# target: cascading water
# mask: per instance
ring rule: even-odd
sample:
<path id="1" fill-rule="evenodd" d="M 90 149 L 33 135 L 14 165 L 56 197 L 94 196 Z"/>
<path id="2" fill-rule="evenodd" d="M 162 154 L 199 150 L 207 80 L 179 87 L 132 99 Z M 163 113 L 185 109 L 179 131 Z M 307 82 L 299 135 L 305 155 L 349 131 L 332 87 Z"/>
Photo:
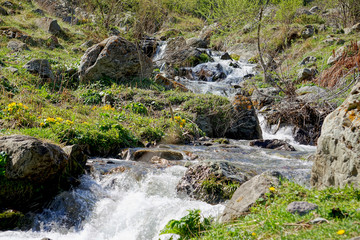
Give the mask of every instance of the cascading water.
<path id="1" fill-rule="evenodd" d="M 126 160 L 106 159 L 91 159 L 94 171 L 92 176 L 87 175 L 82 177 L 80 186 L 71 191 L 61 193 L 54 200 L 42 213 L 36 216 L 32 230 L 28 231 L 12 231 L 0 232 L 0 240 L 40 239 L 47 237 L 53 240 L 69 240 L 114 239 L 139 240 L 158 239 L 160 231 L 170 219 L 179 219 L 187 214 L 187 210 L 199 208 L 205 217 L 211 216 L 216 217 L 222 212 L 224 205 L 210 205 L 203 202 L 190 199 L 186 196 L 179 195 L 176 191 L 176 186 L 187 168 L 180 166 L 176 166 L 165 168 L 158 168 L 153 165 Z M 199 146 L 181 146 L 169 145 L 165 147 L 182 152 L 190 152 L 198 156 L 197 161 L 208 160 L 225 160 L 237 163 L 244 169 L 260 173 L 267 170 L 278 170 L 287 177 L 304 184 L 308 181 L 312 163 L 302 159 L 315 151 L 314 147 L 303 146 L 296 143 L 292 137 L 292 129 L 288 128 L 281 129 L 275 134 L 265 127 L 264 119 L 259 115 L 263 133 L 265 139 L 282 139 L 291 142 L 298 151 L 294 152 L 280 151 L 250 147 L 247 141 L 231 141 L 229 145 Z M 193 79 L 178 78 L 178 80 L 194 91 L 201 93 L 210 93 L 232 97 L 237 91 L 233 86 L 240 83 L 246 75 L 252 74 L 254 65 L 230 60 L 220 60 L 221 53 L 209 53 L 215 62 L 201 64 L 191 69 Z M 201 71 L 209 73 L 213 76 L 220 73 L 224 73 L 221 80 L 214 82 L 210 77 L 204 81 L 199 81 L 198 76 Z M 157 61 L 161 59 L 166 48 L 166 42 L 161 43 L 154 60 Z M 116 167 L 123 167 L 123 171 L 106 175 L 103 171 Z M 160 239 L 168 239 L 169 236 L 163 235 Z M 106 164 L 109 160 L 113 164 Z"/>

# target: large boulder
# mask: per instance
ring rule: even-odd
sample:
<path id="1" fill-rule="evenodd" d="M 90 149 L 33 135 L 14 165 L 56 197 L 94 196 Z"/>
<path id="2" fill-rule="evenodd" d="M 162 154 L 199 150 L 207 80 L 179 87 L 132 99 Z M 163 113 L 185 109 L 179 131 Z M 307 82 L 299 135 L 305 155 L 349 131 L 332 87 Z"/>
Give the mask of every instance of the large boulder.
<path id="1" fill-rule="evenodd" d="M 350 94 L 340 107 L 339 107 L 326 117 L 321 131 L 321 135 L 318 141 L 318 146 L 313 165 L 311 177 L 311 185 L 318 188 L 322 188 L 330 186 L 339 187 L 343 187 L 347 184 L 353 184 L 359 188 L 360 176 L 360 146 L 359 142 L 360 136 L 360 83 L 358 83 L 352 90 Z"/>
<path id="2" fill-rule="evenodd" d="M 117 80 L 134 77 L 149 77 L 152 72 L 152 61 L 139 49 L 132 43 L 118 36 L 113 36 L 106 39 L 100 43 L 92 46 L 85 53 L 81 60 L 79 70 L 81 81 L 95 81 L 105 77 Z"/>
<path id="3" fill-rule="evenodd" d="M 0 151 L 6 153 L 5 175 L 0 175 L 0 209 L 13 209 L 25 212 L 31 210 L 38 210 L 47 201 L 60 191 L 68 189 L 72 185 L 78 183 L 76 180 L 77 176 L 84 173 L 86 158 L 83 152 L 76 147 L 69 147 L 66 151 L 62 150 L 59 146 L 42 141 L 32 137 L 20 135 L 14 135 L 10 136 L 4 136 L 0 137 Z"/>
<path id="4" fill-rule="evenodd" d="M 256 176 L 251 179 L 240 186 L 236 191 L 230 200 L 226 205 L 223 213 L 221 217 L 221 222 L 230 222 L 235 220 L 241 216 L 245 214 L 249 213 L 250 209 L 260 198 L 264 198 L 265 194 L 270 192 L 270 187 L 276 187 L 280 185 L 280 179 L 281 175 L 277 172 L 267 172 Z"/>
<path id="5" fill-rule="evenodd" d="M 73 15 L 75 12 L 73 8 L 71 6 L 70 2 L 65 0 L 36 0 L 33 2 L 35 2 L 43 9 L 44 9 L 50 13 L 50 14 L 60 18 L 65 18 L 65 17 Z"/>
<path id="6" fill-rule="evenodd" d="M 58 146 L 41 141 L 35 138 L 21 135 L 15 135 L 11 136 L 5 136 L 0 138 L 0 150 L 5 152 L 10 157 L 6 167 L 6 177 L 12 179 L 26 179 L 30 181 L 43 182 L 51 178 L 64 168 L 68 161 L 68 158 L 64 151 Z"/>
<path id="7" fill-rule="evenodd" d="M 8 42 L 7 47 L 13 51 L 15 52 L 19 52 L 25 50 L 29 50 L 28 46 L 24 43 L 20 41 L 16 40 L 12 40 Z"/>
<path id="8" fill-rule="evenodd" d="M 250 140 L 255 139 L 262 139 L 262 132 L 260 127 L 258 118 L 255 110 L 250 98 L 242 95 L 236 95 L 233 100 L 232 119 L 230 125 L 225 134 L 226 138 L 237 139 L 246 139 Z"/>
<path id="9" fill-rule="evenodd" d="M 210 162 L 200 163 L 189 167 L 177 186 L 177 191 L 186 194 L 195 199 L 201 200 L 211 204 L 217 204 L 230 199 L 236 188 L 249 179 L 250 175 L 244 172 L 238 166 L 225 161 L 223 162 Z"/>

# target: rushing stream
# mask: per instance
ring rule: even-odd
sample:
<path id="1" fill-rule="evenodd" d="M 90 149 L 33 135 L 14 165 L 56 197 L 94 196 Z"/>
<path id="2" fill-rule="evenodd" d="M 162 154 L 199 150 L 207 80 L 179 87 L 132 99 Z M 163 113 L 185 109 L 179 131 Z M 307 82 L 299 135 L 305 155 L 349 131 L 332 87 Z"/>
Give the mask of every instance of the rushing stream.
<path id="1" fill-rule="evenodd" d="M 70 240 L 95 240 L 118 239 L 131 240 L 168 239 L 169 235 L 159 236 L 160 231 L 170 219 L 178 219 L 187 214 L 188 209 L 200 209 L 203 215 L 216 217 L 224 210 L 224 204 L 212 205 L 199 201 L 193 200 L 176 192 L 176 186 L 186 170 L 184 166 L 174 166 L 166 168 L 159 168 L 154 165 L 126 160 L 96 158 L 89 161 L 93 169 L 92 175 L 82 176 L 80 186 L 73 190 L 59 194 L 51 204 L 41 214 L 37 215 L 31 231 L 12 231 L 0 232 L 0 239 L 7 240 L 22 239 L 34 239 L 39 240 L 45 237 L 55 240 L 59 239 Z M 275 135 L 271 133 L 272 129 L 266 129 L 261 116 L 259 116 L 263 131 L 264 138 L 269 139 L 274 138 L 287 140 L 296 148 L 297 152 L 289 152 L 264 149 L 249 146 L 249 141 L 231 141 L 229 145 L 195 146 L 185 145 L 181 146 L 167 145 L 162 147 L 183 152 L 191 152 L 199 157 L 191 162 L 206 160 L 226 160 L 238 163 L 245 169 L 260 173 L 266 170 L 277 170 L 297 182 L 304 184 L 308 182 L 312 163 L 303 159 L 315 151 L 315 147 L 299 145 L 293 139 L 291 135 L 291 128 L 281 128 Z M 211 83 L 213 82 L 201 83 L 207 88 L 199 88 L 198 92 L 210 91 L 230 96 L 234 91 L 228 87 L 232 84 L 237 84 L 244 76 L 252 71 L 252 65 L 239 63 L 240 67 L 236 70 L 226 68 L 229 60 L 221 60 L 218 56 L 213 56 L 216 62 L 198 66 L 192 71 L 196 72 L 200 68 L 213 69 L 216 64 L 222 64 L 228 76 L 221 82 Z M 124 170 L 117 173 L 107 174 L 102 174 L 113 167 L 123 167 Z M 195 80 L 182 79 L 181 81 L 196 89 Z"/>

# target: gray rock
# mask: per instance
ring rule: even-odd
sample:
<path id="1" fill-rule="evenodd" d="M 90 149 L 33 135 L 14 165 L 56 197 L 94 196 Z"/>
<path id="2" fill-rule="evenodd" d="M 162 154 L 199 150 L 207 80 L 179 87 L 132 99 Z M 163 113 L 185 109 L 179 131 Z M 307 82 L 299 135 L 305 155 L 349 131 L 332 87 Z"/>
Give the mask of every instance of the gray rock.
<path id="1" fill-rule="evenodd" d="M 38 9 L 32 10 L 32 12 L 41 16 L 45 16 L 45 12 L 41 9 L 37 8 Z"/>
<path id="2" fill-rule="evenodd" d="M 68 173 L 71 173 L 71 175 L 76 176 L 84 173 L 85 167 L 88 157 L 85 153 L 85 147 L 75 144 L 76 145 L 66 146 L 62 149 L 67 155 L 69 164 L 67 165 L 67 169 Z"/>
<path id="3" fill-rule="evenodd" d="M 303 31 L 301 33 L 301 37 L 305 39 L 312 37 L 315 33 L 315 28 L 311 25 L 307 25 Z"/>
<path id="4" fill-rule="evenodd" d="M 277 172 L 267 172 L 256 176 L 251 179 L 240 186 L 233 195 L 229 202 L 226 205 L 223 213 L 221 216 L 221 222 L 228 222 L 236 220 L 239 217 L 245 214 L 249 213 L 250 208 L 259 200 L 257 199 L 264 198 L 265 194 L 270 192 L 270 187 L 276 187 L 280 185 L 280 180 L 278 179 L 282 176 Z"/>
<path id="5" fill-rule="evenodd" d="M 318 145 L 311 174 L 311 185 L 318 188 L 323 188 L 331 186 L 338 187 L 343 187 L 348 184 L 349 185 L 354 184 L 354 186 L 359 187 L 360 179 L 360 146 L 359 142 L 360 136 L 360 83 L 358 83 L 352 90 L 347 98 L 341 106 L 340 106 L 326 117 L 321 130 L 321 135 L 318 141 Z"/>
<path id="6" fill-rule="evenodd" d="M 151 159 L 156 156 L 164 159 L 172 161 L 173 160 L 183 160 L 184 158 L 182 153 L 177 151 L 169 150 L 149 150 L 145 149 L 147 150 L 138 150 L 133 153 L 132 160 L 136 161 L 145 162 L 150 162 Z"/>
<path id="7" fill-rule="evenodd" d="M 286 142 L 282 140 L 274 139 L 268 140 L 258 140 L 252 141 L 248 144 L 251 146 L 255 146 L 263 148 L 279 150 L 288 151 L 296 151 L 296 150 L 293 146 Z"/>
<path id="8" fill-rule="evenodd" d="M 306 102 L 310 102 L 320 98 L 320 97 L 326 93 L 327 93 L 327 90 L 323 88 L 316 86 L 305 86 L 296 90 L 297 95 L 298 93 L 298 98 L 305 101 Z"/>
<path id="9" fill-rule="evenodd" d="M 16 68 L 12 67 L 6 67 L 8 68 L 4 68 L 13 74 L 18 74 L 19 72 L 20 71 Z"/>
<path id="10" fill-rule="evenodd" d="M 220 58 L 222 60 L 232 60 L 231 56 L 227 53 L 227 52 L 223 54 Z"/>
<path id="11" fill-rule="evenodd" d="M 305 58 L 300 62 L 300 65 L 306 65 L 310 63 L 315 63 L 317 60 L 317 58 L 313 56 L 309 56 Z"/>
<path id="12" fill-rule="evenodd" d="M 0 137 L 0 151 L 4 151 L 9 157 L 10 161 L 8 161 L 6 168 L 6 177 L 12 179 L 27 179 L 34 182 L 43 182 L 48 180 L 57 175 L 68 163 L 68 157 L 62 149 L 55 145 L 41 141 L 32 137 L 20 135 L 13 135 L 11 136 L 6 136 Z"/>
<path id="13" fill-rule="evenodd" d="M 328 223 L 330 222 L 326 219 L 324 218 L 316 218 L 312 220 L 308 223 L 313 224 Z"/>
<path id="14" fill-rule="evenodd" d="M 309 80 L 310 80 L 316 75 L 317 71 L 318 70 L 306 68 L 302 68 L 304 69 L 300 69 L 298 73 L 298 81 Z"/>
<path id="15" fill-rule="evenodd" d="M 250 178 L 250 175 L 245 173 L 237 166 L 229 162 L 223 161 L 219 162 L 206 162 L 197 164 L 189 167 L 177 186 L 177 192 L 184 193 L 195 199 L 204 201 L 211 204 L 217 204 L 229 199 L 232 195 L 235 189 L 229 189 L 231 185 L 240 185 L 245 182 Z"/>
<path id="16" fill-rule="evenodd" d="M 89 48 L 95 44 L 93 40 L 89 40 L 85 42 L 79 47 Z"/>
<path id="17" fill-rule="evenodd" d="M 327 64 L 331 65 L 338 61 L 343 55 L 345 51 L 346 47 L 345 49 L 345 46 L 343 46 L 339 48 L 335 51 L 335 54 L 330 56 L 327 62 Z"/>
<path id="18" fill-rule="evenodd" d="M 28 72 L 40 75 L 43 78 L 47 78 L 54 79 L 54 77 L 49 61 L 45 59 L 33 59 L 31 60 L 23 66 Z"/>
<path id="19" fill-rule="evenodd" d="M 38 19 L 35 22 L 39 28 L 43 29 L 43 30 L 55 35 L 57 35 L 61 33 L 63 31 L 57 22 L 58 21 L 51 18 L 45 17 Z"/>
<path id="20" fill-rule="evenodd" d="M 270 88 L 266 88 L 256 89 L 253 93 L 251 97 L 251 100 L 254 106 L 258 109 L 260 109 L 266 106 L 273 104 L 275 100 L 275 98 L 280 92 L 280 90 L 276 88 L 272 87 Z"/>
<path id="21" fill-rule="evenodd" d="M 52 15 L 62 19 L 62 18 L 66 17 L 70 15 L 74 15 L 75 13 L 75 11 L 71 5 L 71 2 L 70 2 L 66 0 L 55 0 L 57 1 L 51 0 L 34 0 L 40 7 L 40 8 L 45 10 Z"/>
<path id="22" fill-rule="evenodd" d="M 20 41 L 16 40 L 12 40 L 8 42 L 7 47 L 10 49 L 15 52 L 19 52 L 25 50 L 30 50 L 26 44 Z"/>
<path id="23" fill-rule="evenodd" d="M 63 17 L 62 20 L 64 22 L 68 23 L 72 25 L 77 25 L 79 23 L 79 19 L 73 16 L 65 16 L 67 17 Z"/>
<path id="24" fill-rule="evenodd" d="M 93 46 L 88 49 L 87 50 L 81 59 L 80 68 L 79 66 L 80 79 L 83 81 L 94 81 L 102 78 L 106 76 L 114 80 L 127 79 L 134 77 L 147 77 L 151 75 L 153 66 L 152 65 L 152 61 L 144 54 L 136 48 L 136 45 L 120 37 L 113 36 L 106 39 L 100 43 Z"/>
<path id="25" fill-rule="evenodd" d="M 9 15 L 8 13 L 4 8 L 0 7 L 0 15 L 6 16 Z"/>
<path id="26" fill-rule="evenodd" d="M 287 208 L 287 211 L 293 214 L 305 215 L 309 213 L 309 212 L 318 208 L 319 207 L 315 204 L 310 203 L 301 201 L 297 201 L 289 204 Z"/>
<path id="27" fill-rule="evenodd" d="M 208 46 L 209 42 L 204 40 L 203 39 L 194 37 L 195 38 L 191 38 L 186 40 L 186 44 L 190 47 L 201 48 L 208 48 Z"/>
<path id="28" fill-rule="evenodd" d="M 312 13 L 316 13 L 320 11 L 320 8 L 317 6 L 313 6 L 309 11 Z"/>
<path id="29" fill-rule="evenodd" d="M 349 28 L 345 28 L 344 30 L 345 34 L 351 34 L 360 32 L 360 23 L 358 23 Z"/>
<path id="30" fill-rule="evenodd" d="M 227 128 L 224 136 L 228 138 L 235 139 L 245 139 L 249 140 L 256 139 L 262 139 L 262 132 L 260 127 L 258 118 L 255 110 L 250 98 L 242 95 L 236 95 L 233 100 L 232 105 L 232 121 L 229 122 L 231 123 Z"/>

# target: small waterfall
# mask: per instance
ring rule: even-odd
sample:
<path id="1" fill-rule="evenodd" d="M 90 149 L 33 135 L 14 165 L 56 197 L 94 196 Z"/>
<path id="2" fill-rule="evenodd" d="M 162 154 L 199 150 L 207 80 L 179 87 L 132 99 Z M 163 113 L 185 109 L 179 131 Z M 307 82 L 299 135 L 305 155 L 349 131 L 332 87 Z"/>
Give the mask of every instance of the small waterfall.
<path id="1" fill-rule="evenodd" d="M 188 209 L 200 209 L 202 214 L 207 217 L 219 215 L 223 211 L 224 205 L 210 205 L 206 203 L 178 196 L 176 186 L 187 168 L 179 166 L 175 166 L 161 170 L 157 170 L 152 173 L 146 174 L 142 179 L 138 179 L 138 175 L 131 171 L 122 173 L 109 175 L 95 180 L 88 176 L 83 178 L 81 186 L 73 191 L 60 194 L 51 205 L 52 206 L 37 217 L 38 222 L 35 227 L 38 231 L 23 232 L 19 231 L 0 232 L 0 240 L 16 240 L 33 239 L 39 240 L 45 236 L 53 240 L 110 240 L 114 239 L 141 240 L 159 239 L 159 234 L 169 220 L 174 219 L 179 219 L 187 214 Z M 69 228 L 68 222 L 77 221 L 74 227 Z M 168 239 L 170 235 L 163 235 L 160 239 Z"/>

